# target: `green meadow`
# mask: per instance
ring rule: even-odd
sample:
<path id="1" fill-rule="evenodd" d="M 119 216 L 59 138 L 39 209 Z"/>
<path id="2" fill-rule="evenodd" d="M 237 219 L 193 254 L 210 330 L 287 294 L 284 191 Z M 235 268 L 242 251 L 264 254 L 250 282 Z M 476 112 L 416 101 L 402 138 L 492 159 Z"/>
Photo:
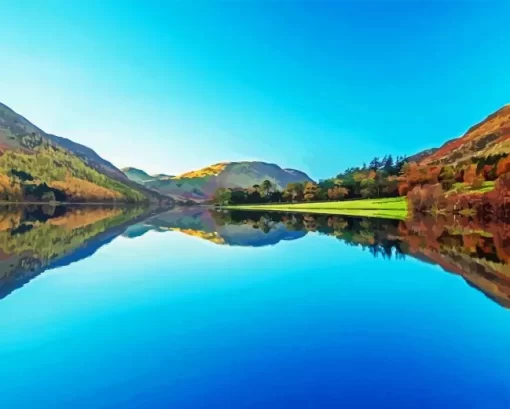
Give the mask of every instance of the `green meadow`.
<path id="1" fill-rule="evenodd" d="M 406 197 L 399 197 L 397 198 L 369 199 L 346 201 L 321 202 L 309 203 L 296 203 L 274 204 L 222 206 L 222 208 L 232 210 L 274 211 L 290 212 L 309 213 L 336 214 L 353 216 L 374 217 L 398 219 L 406 219 L 408 214 L 408 209 Z"/>

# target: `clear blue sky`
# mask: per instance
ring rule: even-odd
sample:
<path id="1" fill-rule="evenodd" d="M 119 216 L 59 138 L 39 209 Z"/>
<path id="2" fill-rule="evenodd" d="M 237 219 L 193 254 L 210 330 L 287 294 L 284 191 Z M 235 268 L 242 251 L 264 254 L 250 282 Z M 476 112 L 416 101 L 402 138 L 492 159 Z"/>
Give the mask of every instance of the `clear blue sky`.
<path id="1" fill-rule="evenodd" d="M 509 2 L 442 1 L 428 2 L 294 2 L 290 1 L 176 2 L 162 6 L 155 2 L 6 1 L 1 7 L 0 44 L 0 100 L 48 131 L 92 147 L 119 167 L 131 165 L 153 172 L 178 173 L 224 160 L 264 160 L 307 171 L 312 177 L 323 178 L 387 152 L 411 154 L 462 134 L 467 128 L 510 100 Z"/>

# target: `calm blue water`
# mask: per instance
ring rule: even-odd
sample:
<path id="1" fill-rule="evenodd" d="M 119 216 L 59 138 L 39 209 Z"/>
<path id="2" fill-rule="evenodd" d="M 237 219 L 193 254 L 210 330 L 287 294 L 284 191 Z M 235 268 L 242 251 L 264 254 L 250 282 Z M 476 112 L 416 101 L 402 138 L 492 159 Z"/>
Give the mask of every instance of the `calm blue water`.
<path id="1" fill-rule="evenodd" d="M 220 245 L 178 232 L 150 231 L 128 236 L 119 236 L 87 258 L 45 272 L 0 300 L 0 407 L 5 408 L 73 408 L 77 409 L 124 408 L 454 408 L 507 409 L 510 404 L 510 312 L 467 284 L 462 278 L 413 258 L 384 260 L 334 238 L 313 233 L 292 240 L 284 239 L 274 246 L 250 247 Z"/>

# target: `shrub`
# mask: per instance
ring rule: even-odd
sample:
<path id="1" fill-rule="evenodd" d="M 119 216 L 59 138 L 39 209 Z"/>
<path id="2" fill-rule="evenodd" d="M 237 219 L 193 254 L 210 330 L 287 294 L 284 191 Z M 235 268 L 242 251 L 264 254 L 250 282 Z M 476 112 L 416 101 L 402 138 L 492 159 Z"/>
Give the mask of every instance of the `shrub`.
<path id="1" fill-rule="evenodd" d="M 446 196 L 440 184 L 436 184 L 434 185 L 426 185 L 422 187 L 417 186 L 410 191 L 407 196 L 409 205 L 413 211 L 422 212 L 437 212 L 446 206 Z"/>
<path id="2" fill-rule="evenodd" d="M 483 177 L 477 177 L 475 178 L 474 178 L 471 184 L 471 188 L 474 190 L 478 190 L 482 188 L 485 181 Z"/>
<path id="3" fill-rule="evenodd" d="M 510 172 L 510 156 L 505 157 L 507 158 L 503 158 L 498 162 L 496 170 L 496 174 L 498 177 L 506 173 Z"/>

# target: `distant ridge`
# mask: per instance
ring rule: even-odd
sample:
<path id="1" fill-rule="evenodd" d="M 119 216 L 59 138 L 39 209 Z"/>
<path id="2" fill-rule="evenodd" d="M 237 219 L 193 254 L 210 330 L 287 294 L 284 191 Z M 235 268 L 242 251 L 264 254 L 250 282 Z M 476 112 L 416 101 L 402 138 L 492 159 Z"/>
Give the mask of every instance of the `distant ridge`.
<path id="1" fill-rule="evenodd" d="M 219 188 L 245 188 L 260 184 L 268 179 L 275 188 L 284 189 L 289 183 L 314 181 L 305 173 L 295 169 L 284 169 L 276 164 L 259 161 L 233 161 L 231 162 L 220 162 L 176 176 L 167 176 L 156 178 L 139 169 L 131 168 L 124 170 L 127 176 L 132 180 L 136 179 L 146 187 L 181 200 L 205 201 L 211 198 L 215 191 Z M 148 180 L 141 180 L 147 177 L 151 178 Z"/>

